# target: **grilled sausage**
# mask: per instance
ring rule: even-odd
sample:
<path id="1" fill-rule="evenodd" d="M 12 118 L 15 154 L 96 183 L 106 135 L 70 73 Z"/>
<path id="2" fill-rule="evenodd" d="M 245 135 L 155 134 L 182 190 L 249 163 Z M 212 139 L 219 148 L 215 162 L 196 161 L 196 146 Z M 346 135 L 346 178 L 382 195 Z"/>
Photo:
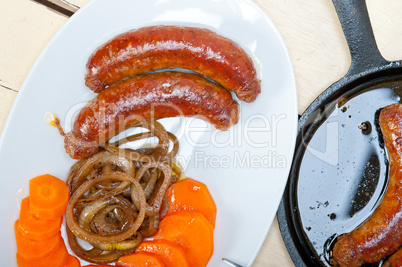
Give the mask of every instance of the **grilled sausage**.
<path id="1" fill-rule="evenodd" d="M 73 130 L 65 135 L 65 147 L 70 156 L 75 159 L 85 158 L 99 151 L 99 145 L 104 143 L 114 136 L 123 131 L 132 124 L 144 120 L 155 120 L 168 117 L 183 116 L 198 116 L 213 124 L 217 129 L 226 130 L 238 122 L 239 107 L 238 103 L 234 101 L 230 92 L 215 83 L 211 82 L 200 76 L 195 74 L 176 72 L 161 72 L 149 74 L 139 75 L 113 85 L 109 87 L 88 103 L 79 113 L 74 123 Z"/>
<path id="2" fill-rule="evenodd" d="M 370 217 L 361 225 L 356 229 L 349 233 L 339 236 L 333 248 L 333 257 L 330 262 L 336 266 L 346 266 L 351 267 L 356 266 L 360 266 L 365 263 L 371 263 L 376 262 L 396 251 L 402 244 L 402 104 L 393 104 L 384 108 L 380 114 L 379 121 L 385 144 L 388 154 L 390 169 L 388 185 L 384 196 L 381 202 Z"/>
<path id="3" fill-rule="evenodd" d="M 168 26 L 152 26 L 142 28 L 119 35 L 97 49 L 91 56 L 87 64 L 86 85 L 95 92 L 101 92 L 107 86 L 132 76 L 156 70 L 168 68 L 179 68 L 191 70 L 217 82 L 227 89 L 235 92 L 239 99 L 248 102 L 254 101 L 260 92 L 260 81 L 257 76 L 252 60 L 244 50 L 236 43 L 207 29 L 190 27 Z"/>

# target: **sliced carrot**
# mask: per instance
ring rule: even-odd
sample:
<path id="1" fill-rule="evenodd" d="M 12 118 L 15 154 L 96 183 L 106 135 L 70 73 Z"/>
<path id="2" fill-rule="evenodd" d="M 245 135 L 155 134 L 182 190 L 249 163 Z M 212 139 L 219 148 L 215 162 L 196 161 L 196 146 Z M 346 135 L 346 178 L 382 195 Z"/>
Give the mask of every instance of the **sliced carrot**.
<path id="1" fill-rule="evenodd" d="M 32 215 L 29 211 L 29 197 L 27 197 L 22 200 L 21 205 L 19 221 L 18 229 L 22 235 L 31 239 L 38 240 L 43 240 L 55 235 L 59 232 L 61 227 L 63 218 L 61 216 L 56 219 L 50 220 L 44 220 Z"/>
<path id="2" fill-rule="evenodd" d="M 66 261 L 64 266 L 67 267 L 80 267 L 81 265 L 79 260 L 75 257 L 69 254 L 67 257 Z"/>
<path id="3" fill-rule="evenodd" d="M 45 175 L 38 176 L 30 180 L 29 185 L 29 191 L 30 197 L 29 208 L 31 213 L 36 216 L 42 219 L 53 219 L 57 218 L 61 216 L 65 213 L 69 198 L 69 192 L 67 184 L 63 181 L 53 176 L 47 174 Z"/>
<path id="4" fill-rule="evenodd" d="M 18 229 L 19 224 L 19 220 L 17 220 L 14 225 L 15 234 L 17 246 L 17 250 L 20 256 L 26 260 L 31 261 L 40 260 L 45 258 L 55 252 L 60 246 L 61 242 L 63 242 L 62 238 L 60 233 L 57 234 L 47 239 L 41 240 L 42 241 L 35 240 L 28 238 L 21 234 L 21 233 Z"/>
<path id="5" fill-rule="evenodd" d="M 27 260 L 23 257 L 21 255 L 19 251 L 18 251 L 16 255 L 17 263 L 19 267 L 51 267 L 49 266 L 56 267 L 64 267 L 68 256 L 69 255 L 66 248 L 63 239 L 60 245 L 56 250 L 55 252 L 51 254 L 47 257 L 40 260 Z"/>
<path id="6" fill-rule="evenodd" d="M 201 213 L 192 211 L 180 211 L 168 215 L 160 222 L 159 229 L 157 233 L 154 237 L 155 240 L 168 240 L 181 247 L 182 247 L 188 259 L 191 266 L 206 266 L 213 253 L 214 246 L 213 241 L 213 227 L 211 224 Z"/>
<path id="7" fill-rule="evenodd" d="M 165 265 L 161 259 L 160 259 L 155 255 L 150 253 L 144 252 L 138 252 L 120 257 L 116 263 L 116 266 L 123 267 L 165 267 Z"/>
<path id="8" fill-rule="evenodd" d="M 208 219 L 211 224 L 215 227 L 215 222 L 217 209 L 214 201 L 206 185 L 205 184 L 190 178 L 185 178 L 185 179 L 178 181 L 168 188 L 166 194 L 169 200 L 169 209 L 168 214 L 171 213 L 184 210 L 191 211 L 196 211 L 201 213 Z"/>
<path id="9" fill-rule="evenodd" d="M 82 267 L 108 267 L 113 265 L 107 265 L 101 264 L 99 265 L 86 265 Z"/>
<path id="10" fill-rule="evenodd" d="M 152 241 L 144 241 L 136 248 L 136 252 L 144 251 L 152 254 L 156 254 L 164 263 L 168 267 L 173 267 L 177 266 L 186 267 L 190 266 L 186 256 L 183 249 L 169 241 L 165 240 L 154 240 Z"/>

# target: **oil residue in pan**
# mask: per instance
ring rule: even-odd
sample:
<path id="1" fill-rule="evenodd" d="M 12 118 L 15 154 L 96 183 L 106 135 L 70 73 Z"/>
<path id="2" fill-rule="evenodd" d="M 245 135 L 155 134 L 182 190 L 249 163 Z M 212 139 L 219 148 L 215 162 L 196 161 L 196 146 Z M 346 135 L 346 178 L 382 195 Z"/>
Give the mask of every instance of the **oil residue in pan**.
<path id="1" fill-rule="evenodd" d="M 333 111 L 329 114 L 315 131 L 308 144 L 299 167 L 296 195 L 302 234 L 308 242 L 315 258 L 319 260 L 322 265 L 329 266 L 330 248 L 336 235 L 351 231 L 361 224 L 371 213 L 380 202 L 386 187 L 388 168 L 386 154 L 378 123 L 378 117 L 380 109 L 390 104 L 400 102 L 402 82 L 398 79 L 384 83 L 377 83 L 369 87 L 353 90 L 339 98 Z"/>

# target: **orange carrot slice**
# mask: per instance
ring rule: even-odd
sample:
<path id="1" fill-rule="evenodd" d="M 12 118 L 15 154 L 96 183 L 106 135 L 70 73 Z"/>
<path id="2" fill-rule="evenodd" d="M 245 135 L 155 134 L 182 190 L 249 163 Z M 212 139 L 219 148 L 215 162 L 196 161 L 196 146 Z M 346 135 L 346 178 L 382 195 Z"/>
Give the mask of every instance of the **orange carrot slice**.
<path id="1" fill-rule="evenodd" d="M 213 253 L 214 246 L 213 241 L 213 227 L 211 224 L 201 213 L 192 211 L 180 211 L 168 215 L 160 222 L 159 229 L 157 233 L 154 237 L 155 240 L 168 240 L 181 247 L 182 247 L 186 255 L 191 266 L 206 266 Z"/>
<path id="2" fill-rule="evenodd" d="M 65 213 L 68 202 L 69 196 L 69 192 L 68 187 L 65 182 L 53 176 L 48 174 L 44 175 L 38 176 L 30 180 L 29 185 L 29 191 L 30 197 L 29 208 L 31 213 L 36 216 L 42 219 L 53 219 L 57 218 L 61 216 Z"/>
<path id="3" fill-rule="evenodd" d="M 19 221 L 18 228 L 21 234 L 28 238 L 36 240 L 42 240 L 47 239 L 57 234 L 60 230 L 62 223 L 62 215 L 56 219 L 52 220 L 44 220 L 36 217 L 32 215 L 29 211 L 29 197 L 27 197 L 22 200 L 21 205 Z"/>
<path id="4" fill-rule="evenodd" d="M 47 239 L 41 240 L 42 241 L 35 240 L 28 238 L 21 234 L 19 230 L 18 231 L 19 220 L 17 220 L 14 225 L 15 234 L 17 246 L 17 250 L 19 255 L 26 260 L 30 261 L 34 261 L 43 259 L 55 252 L 60 246 L 61 242 L 63 242 L 60 233 L 53 236 Z"/>
<path id="5" fill-rule="evenodd" d="M 80 267 L 81 265 L 79 260 L 75 257 L 69 254 L 67 257 L 65 264 L 65 267 Z"/>
<path id="6" fill-rule="evenodd" d="M 191 211 L 196 211 L 202 213 L 215 228 L 215 222 L 217 209 L 214 201 L 206 185 L 205 184 L 190 178 L 186 178 L 175 183 L 171 186 L 167 190 L 166 194 L 169 200 L 169 209 L 168 214 L 171 213 L 184 210 Z"/>
<path id="7" fill-rule="evenodd" d="M 55 252 L 51 254 L 47 257 L 40 260 L 28 260 L 21 256 L 20 252 L 18 251 L 16 255 L 17 263 L 19 267 L 50 267 L 48 266 L 57 267 L 64 267 L 68 256 L 69 255 L 66 248 L 63 240 L 62 240 L 60 245 L 56 250 Z"/>
<path id="8" fill-rule="evenodd" d="M 138 252 L 120 257 L 116 263 L 116 266 L 123 267 L 154 267 L 165 267 L 165 265 L 161 259 L 160 259 L 155 255 L 150 253 L 144 252 Z"/>
<path id="9" fill-rule="evenodd" d="M 155 240 L 151 241 L 143 241 L 136 249 L 136 253 L 141 251 L 146 252 L 157 255 L 164 263 L 168 267 L 173 267 L 177 266 L 186 267 L 190 266 L 186 256 L 182 248 L 166 240 Z"/>

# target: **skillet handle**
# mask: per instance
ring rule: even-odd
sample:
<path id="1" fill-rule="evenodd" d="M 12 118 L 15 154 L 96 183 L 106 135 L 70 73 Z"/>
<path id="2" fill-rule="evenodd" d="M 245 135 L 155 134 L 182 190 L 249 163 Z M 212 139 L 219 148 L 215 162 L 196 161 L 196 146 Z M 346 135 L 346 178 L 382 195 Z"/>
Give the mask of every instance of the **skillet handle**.
<path id="1" fill-rule="evenodd" d="M 370 21 L 365 0 L 332 0 L 348 44 L 351 56 L 351 66 L 346 76 L 350 76 L 357 75 L 372 68 L 378 68 L 385 65 L 389 62 L 384 59 L 378 49 L 373 32 Z"/>

